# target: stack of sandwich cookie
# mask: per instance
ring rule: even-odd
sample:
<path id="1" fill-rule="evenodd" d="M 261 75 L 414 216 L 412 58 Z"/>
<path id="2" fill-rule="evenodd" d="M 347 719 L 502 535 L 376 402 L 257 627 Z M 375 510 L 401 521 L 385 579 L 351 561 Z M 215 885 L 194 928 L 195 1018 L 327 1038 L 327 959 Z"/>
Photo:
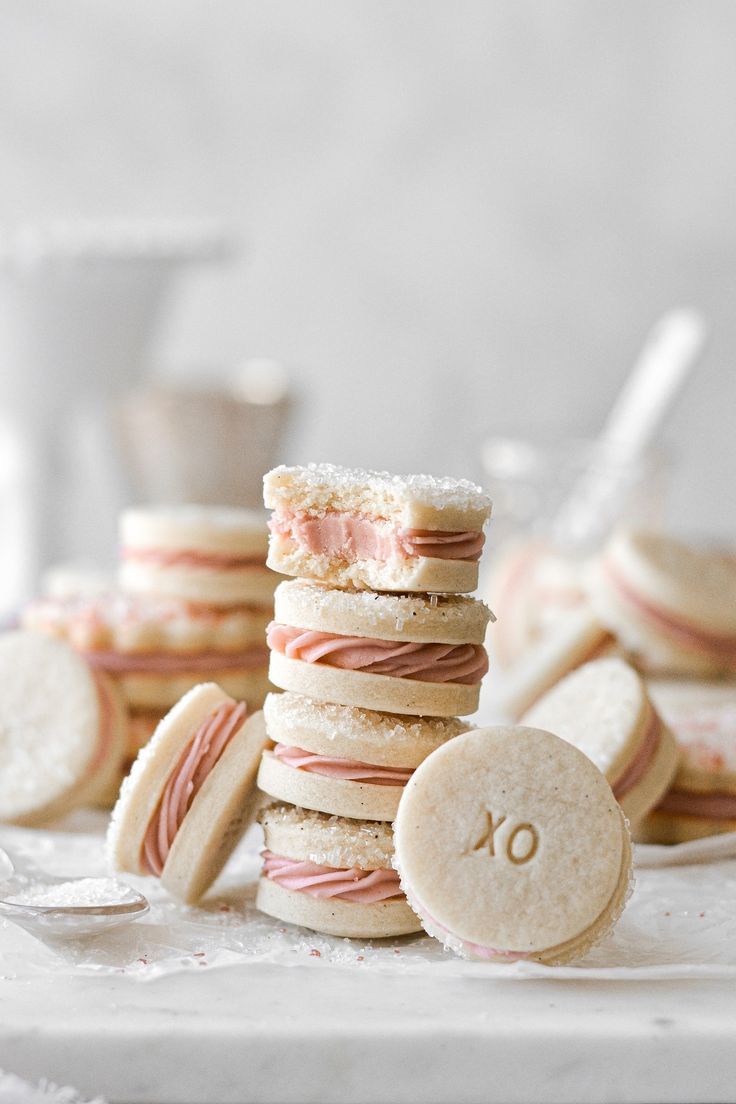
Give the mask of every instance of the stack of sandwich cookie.
<path id="1" fill-rule="evenodd" d="M 491 611 L 464 593 L 477 585 L 477 568 L 490 504 L 479 488 L 467 483 L 421 476 L 400 477 L 315 465 L 305 469 L 279 468 L 265 477 L 265 499 L 274 509 L 268 563 L 281 572 L 308 576 L 281 583 L 276 591 L 274 618 L 267 631 L 271 681 L 286 693 L 268 696 L 263 710 L 270 747 L 263 753 L 258 786 L 280 803 L 264 813 L 266 847 L 257 905 L 274 917 L 340 936 L 396 936 L 421 929 L 403 895 L 393 869 L 392 825 L 404 788 L 425 757 L 468 729 L 458 717 L 475 711 L 488 661 L 483 643 Z"/>
<path id="2" fill-rule="evenodd" d="M 129 726 L 131 758 L 150 735 L 164 712 L 173 706 L 183 694 L 208 676 L 235 698 L 247 700 L 252 707 L 260 705 L 268 689 L 268 651 L 262 639 L 272 611 L 253 607 L 211 607 L 173 598 L 109 592 L 90 597 L 45 598 L 32 602 L 22 613 L 23 626 L 64 639 L 82 655 L 94 670 L 103 672 L 115 682 L 129 710 Z"/>
<path id="3" fill-rule="evenodd" d="M 648 690 L 672 730 L 679 746 L 680 762 L 671 787 L 639 828 L 637 838 L 644 843 L 673 844 L 736 830 L 736 681 L 714 682 L 651 680 Z"/>
<path id="4" fill-rule="evenodd" d="M 0 821 L 28 825 L 40 825 L 83 804 L 98 802 L 116 780 L 125 750 L 125 711 L 114 684 L 103 674 L 92 670 L 65 642 L 23 630 L 0 635 L 0 752 L 3 764 L 0 773 Z"/>
<path id="5" fill-rule="evenodd" d="M 268 650 L 262 637 L 273 614 L 273 592 L 279 578 L 265 566 L 268 537 L 265 515 L 259 511 L 217 507 L 185 506 L 131 509 L 122 515 L 119 591 L 111 585 L 89 589 L 73 578 L 47 597 L 31 603 L 20 615 L 23 627 L 65 640 L 85 659 L 94 672 L 103 673 L 118 689 L 127 712 L 126 755 L 118 760 L 106 795 L 97 793 L 104 805 L 114 802 L 122 777 L 142 745 L 151 737 L 163 715 L 189 690 L 209 677 L 235 699 L 246 700 L 251 710 L 260 707 L 268 690 Z"/>
<path id="6" fill-rule="evenodd" d="M 504 963 L 527 959 L 552 965 L 577 959 L 609 932 L 623 910 L 632 885 L 631 845 L 625 819 L 604 776 L 582 752 L 548 732 L 524 727 L 498 727 L 468 732 L 433 752 L 416 771 L 404 791 L 395 825 L 396 863 L 406 897 L 428 932 L 462 957 Z"/>
<path id="7" fill-rule="evenodd" d="M 187 903 L 194 903 L 207 891 L 256 813 L 256 773 L 266 741 L 262 712 L 248 716 L 246 704 L 236 702 L 214 684 L 202 684 L 188 692 L 160 722 L 151 740 L 140 752 L 121 788 L 108 831 L 108 851 L 112 870 L 156 877 L 175 898 Z"/>
<path id="8" fill-rule="evenodd" d="M 569 742 L 586 754 L 606 776 L 616 798 L 634 829 L 668 791 L 678 766 L 678 751 L 674 738 L 652 704 L 643 681 L 634 669 L 619 658 L 606 658 L 586 664 L 564 678 L 535 704 L 522 718 L 523 725 L 546 730 Z"/>
<path id="9" fill-rule="evenodd" d="M 478 587 L 478 563 L 485 543 L 483 529 L 490 516 L 491 502 L 478 487 L 467 481 L 419 475 L 399 476 L 381 472 L 342 468 L 329 464 L 313 464 L 306 467 L 278 467 L 264 476 L 264 502 L 273 511 L 268 563 L 276 572 L 328 582 L 334 586 L 400 592 L 470 593 Z"/>

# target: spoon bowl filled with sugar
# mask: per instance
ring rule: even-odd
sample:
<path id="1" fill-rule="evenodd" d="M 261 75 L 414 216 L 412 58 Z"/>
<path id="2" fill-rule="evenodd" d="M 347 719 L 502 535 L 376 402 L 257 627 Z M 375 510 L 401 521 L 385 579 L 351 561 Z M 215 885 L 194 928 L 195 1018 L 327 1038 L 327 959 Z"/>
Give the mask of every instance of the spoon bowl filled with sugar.
<path id="1" fill-rule="evenodd" d="M 5 851 L 0 848 L 0 918 L 6 919 L 23 928 L 36 938 L 45 941 L 93 936 L 144 916 L 150 908 L 147 898 L 124 882 L 108 877 L 63 878 L 53 876 L 29 864 L 22 866 Z"/>

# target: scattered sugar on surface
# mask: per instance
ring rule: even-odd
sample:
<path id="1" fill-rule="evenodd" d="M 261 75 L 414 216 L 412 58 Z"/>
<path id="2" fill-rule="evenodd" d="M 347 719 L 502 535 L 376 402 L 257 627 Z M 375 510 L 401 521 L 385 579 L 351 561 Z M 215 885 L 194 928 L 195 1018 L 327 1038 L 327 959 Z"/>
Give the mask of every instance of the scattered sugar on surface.
<path id="1" fill-rule="evenodd" d="M 18 892 L 5 898 L 8 903 L 36 907 L 98 907 L 130 902 L 136 898 L 135 892 L 127 885 L 110 877 L 76 879 L 55 884 L 41 882 L 31 883 Z"/>

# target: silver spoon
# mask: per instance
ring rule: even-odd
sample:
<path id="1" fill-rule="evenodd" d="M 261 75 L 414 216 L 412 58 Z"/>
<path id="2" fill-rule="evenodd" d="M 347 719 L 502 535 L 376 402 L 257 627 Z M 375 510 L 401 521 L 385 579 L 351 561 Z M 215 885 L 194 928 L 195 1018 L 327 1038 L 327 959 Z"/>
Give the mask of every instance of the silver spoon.
<path id="1" fill-rule="evenodd" d="M 18 925 L 40 940 L 70 939 L 82 936 L 96 935 L 112 928 L 138 919 L 149 911 L 150 905 L 143 895 L 122 882 L 117 883 L 121 894 L 120 899 L 111 903 L 73 905 L 66 902 L 37 904 L 11 898 L 31 895 L 36 891 L 52 890 L 54 886 L 65 886 L 64 898 L 71 895 L 68 888 L 78 886 L 81 900 L 90 888 L 90 879 L 78 878 L 71 879 L 52 876 L 28 861 L 21 865 L 0 847 L 0 916 Z"/>

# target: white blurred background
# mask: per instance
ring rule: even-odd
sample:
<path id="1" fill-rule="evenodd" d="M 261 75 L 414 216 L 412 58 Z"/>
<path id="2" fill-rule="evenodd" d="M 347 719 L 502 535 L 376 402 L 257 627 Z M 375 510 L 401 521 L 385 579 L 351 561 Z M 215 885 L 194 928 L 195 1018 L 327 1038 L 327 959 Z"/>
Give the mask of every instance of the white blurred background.
<path id="1" fill-rule="evenodd" d="M 214 377 L 243 356 L 273 356 L 290 366 L 300 405 L 283 450 L 286 462 L 311 459 L 481 477 L 480 445 L 489 434 L 589 434 L 597 431 L 651 323 L 670 305 L 696 304 L 713 327 L 709 348 L 666 430 L 679 463 L 669 513 L 677 530 L 729 537 L 736 528 L 734 413 L 736 409 L 736 65 L 736 6 L 729 0 L 455 0 L 217 0 L 2 0 L 0 47 L 0 221 L 7 225 L 54 216 L 217 216 L 235 228 L 244 248 L 233 265 L 192 271 L 166 317 L 150 361 L 168 376 Z"/>

